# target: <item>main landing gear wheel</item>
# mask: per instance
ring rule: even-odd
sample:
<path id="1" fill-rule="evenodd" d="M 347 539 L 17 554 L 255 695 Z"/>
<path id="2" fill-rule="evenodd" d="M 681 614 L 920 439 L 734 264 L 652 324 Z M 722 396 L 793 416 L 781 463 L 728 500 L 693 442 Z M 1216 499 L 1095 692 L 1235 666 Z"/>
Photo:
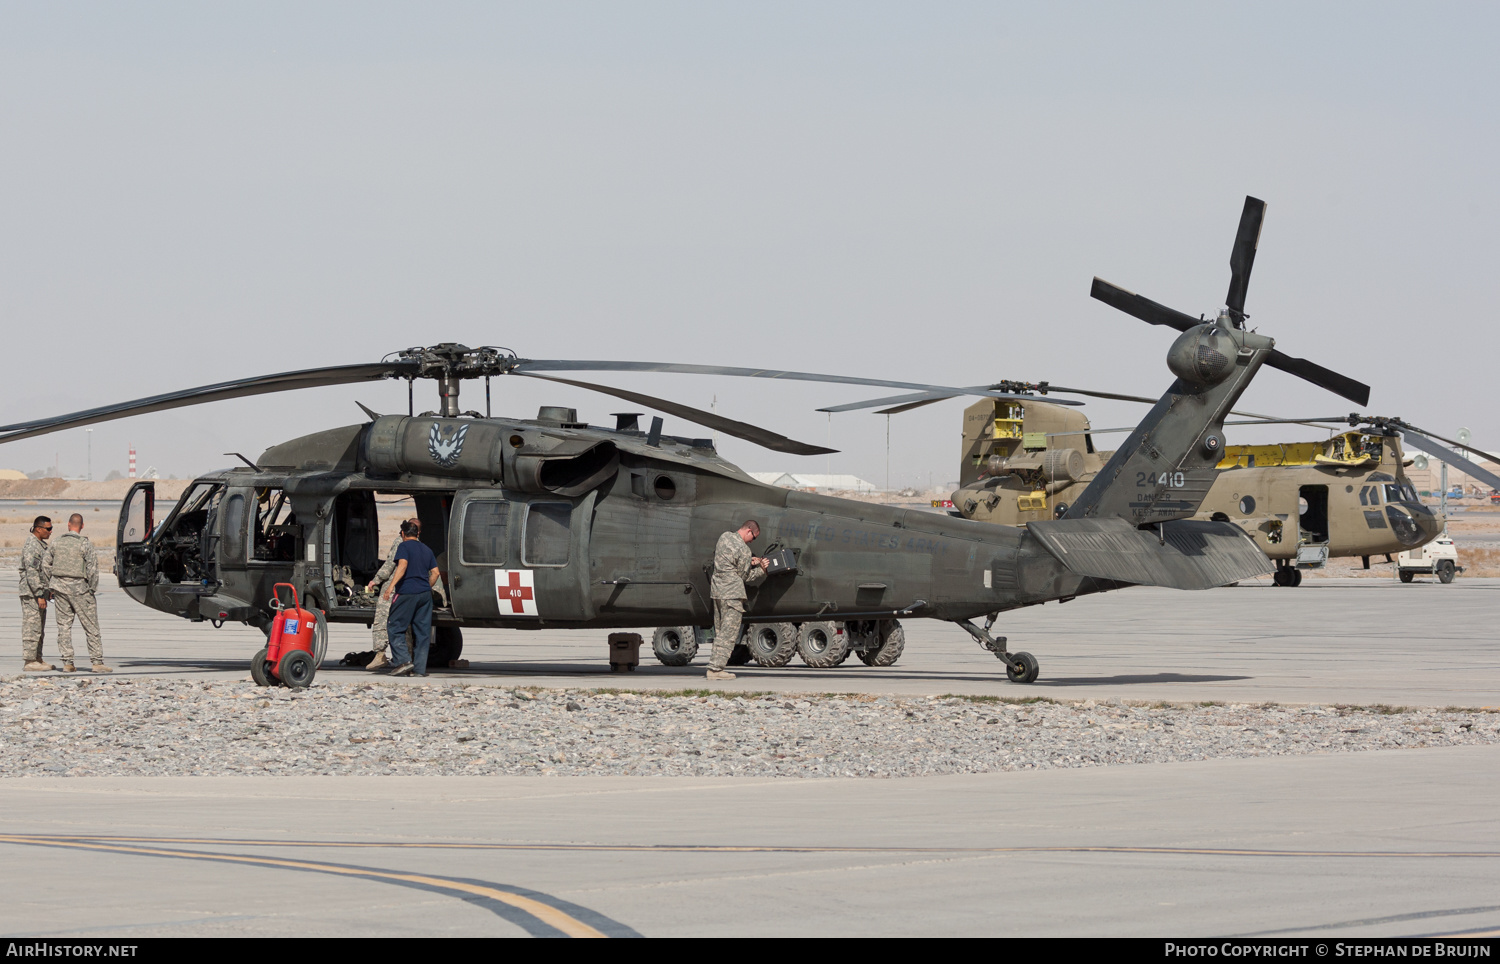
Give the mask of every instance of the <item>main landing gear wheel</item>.
<path id="1" fill-rule="evenodd" d="M 263 687 L 272 685 L 272 681 L 267 671 L 266 662 L 268 648 L 262 648 L 252 658 L 250 662 L 250 673 L 253 681 L 258 685 Z"/>
<path id="2" fill-rule="evenodd" d="M 1035 681 L 1039 674 L 1039 664 L 1035 657 L 1026 652 L 1009 653 L 1006 662 L 1007 676 L 1012 682 L 1029 684 Z"/>
<path id="3" fill-rule="evenodd" d="M 1295 587 L 1300 585 L 1302 580 L 1302 571 L 1291 566 L 1278 566 L 1273 575 L 1273 585 L 1280 587 Z"/>

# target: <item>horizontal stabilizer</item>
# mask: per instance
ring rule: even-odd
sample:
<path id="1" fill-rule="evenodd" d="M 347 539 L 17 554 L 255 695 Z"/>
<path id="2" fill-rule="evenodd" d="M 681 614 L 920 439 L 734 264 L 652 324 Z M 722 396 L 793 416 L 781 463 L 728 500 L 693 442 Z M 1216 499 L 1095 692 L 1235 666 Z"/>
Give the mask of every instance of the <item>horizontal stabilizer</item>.
<path id="1" fill-rule="evenodd" d="M 1185 589 L 1208 589 L 1271 572 L 1274 566 L 1243 530 L 1229 522 L 1182 520 L 1166 522 L 1164 542 L 1155 529 L 1137 529 L 1121 517 L 1107 517 L 1030 522 L 1026 528 L 1054 556 L 1074 574 L 1133 584 Z"/>

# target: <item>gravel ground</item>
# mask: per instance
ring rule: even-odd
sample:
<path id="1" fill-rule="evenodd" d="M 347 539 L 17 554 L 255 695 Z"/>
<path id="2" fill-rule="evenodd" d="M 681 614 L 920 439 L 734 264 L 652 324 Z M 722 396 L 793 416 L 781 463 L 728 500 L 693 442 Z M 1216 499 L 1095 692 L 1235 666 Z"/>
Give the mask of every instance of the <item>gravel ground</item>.
<path id="1" fill-rule="evenodd" d="M 266 774 L 449 774 L 898 776 L 1500 743 L 1500 713 L 1489 710 L 1409 710 L 1384 707 L 1082 703 L 943 697 L 648 694 L 400 684 L 395 681 L 317 685 L 305 692 L 258 688 L 253 683 L 42 677 L 0 678 L 0 777 Z"/>

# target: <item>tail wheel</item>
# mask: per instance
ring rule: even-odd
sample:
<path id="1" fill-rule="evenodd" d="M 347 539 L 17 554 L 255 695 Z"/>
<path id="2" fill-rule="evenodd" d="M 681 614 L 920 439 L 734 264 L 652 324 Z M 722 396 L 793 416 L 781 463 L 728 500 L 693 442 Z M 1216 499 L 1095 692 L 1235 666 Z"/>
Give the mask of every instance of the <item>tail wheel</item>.
<path id="1" fill-rule="evenodd" d="M 848 639 L 830 622 L 810 622 L 802 625 L 797 644 L 798 653 L 806 665 L 816 668 L 830 668 L 841 664 L 849 654 Z"/>
<path id="2" fill-rule="evenodd" d="M 1039 674 L 1039 663 L 1030 653 L 1024 652 L 1009 653 L 1006 665 L 1008 678 L 1013 682 L 1027 684 L 1034 682 Z"/>
<path id="3" fill-rule="evenodd" d="M 312 681 L 316 671 L 316 665 L 312 655 L 302 650 L 294 650 L 283 657 L 280 662 L 278 675 L 286 686 L 293 689 L 305 689 Z"/>
<path id="4" fill-rule="evenodd" d="M 694 626 L 676 626 L 657 628 L 652 636 L 652 646 L 655 656 L 662 664 L 670 666 L 686 666 L 692 662 L 698 650 L 698 643 Z"/>
<path id="5" fill-rule="evenodd" d="M 250 673 L 253 681 L 260 686 L 269 686 L 274 684 L 267 670 L 266 660 L 268 649 L 263 647 L 252 658 L 250 662 Z"/>
<path id="6" fill-rule="evenodd" d="M 745 640 L 751 659 L 757 664 L 764 667 L 780 667 L 786 665 L 797 650 L 798 634 L 796 626 L 791 623 L 769 623 L 752 626 Z"/>
<path id="7" fill-rule="evenodd" d="M 878 648 L 862 651 L 857 655 L 866 666 L 881 667 L 893 665 L 903 653 L 905 641 L 904 630 L 899 621 L 891 620 L 882 620 L 878 626 L 879 640 Z"/>

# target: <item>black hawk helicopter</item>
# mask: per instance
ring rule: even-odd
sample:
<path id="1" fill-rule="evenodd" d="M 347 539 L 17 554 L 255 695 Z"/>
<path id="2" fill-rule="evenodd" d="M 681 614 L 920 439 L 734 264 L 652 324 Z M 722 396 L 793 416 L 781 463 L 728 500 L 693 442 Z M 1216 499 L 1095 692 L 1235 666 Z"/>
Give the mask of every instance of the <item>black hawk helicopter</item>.
<path id="1" fill-rule="evenodd" d="M 544 407 L 533 420 L 460 411 L 461 380 L 489 379 L 516 374 L 608 394 L 781 452 L 818 455 L 830 450 L 661 398 L 543 373 L 575 371 L 676 372 L 858 384 L 957 395 L 974 389 L 809 373 L 647 362 L 530 360 L 504 349 L 447 344 L 401 351 L 376 364 L 321 368 L 216 384 L 0 428 L 0 443 L 122 417 L 250 395 L 391 378 L 437 381 L 441 406 L 433 413 L 380 416 L 273 445 L 252 462 L 197 478 L 165 519 L 157 522 L 152 482 L 137 482 L 121 505 L 116 556 L 117 579 L 128 595 L 147 606 L 191 620 L 270 626 L 274 583 L 293 583 L 326 636 L 326 622 L 371 623 L 373 612 L 353 595 L 380 566 L 376 494 L 411 497 L 424 541 L 437 555 L 448 604 L 437 611 L 435 660 L 465 627 L 604 629 L 711 624 L 710 563 L 717 537 L 754 517 L 766 542 L 786 551 L 792 564 L 751 591 L 746 624 L 841 623 L 850 647 L 873 664 L 905 644 L 900 618 L 954 621 L 1003 661 L 1014 682 L 1035 681 L 1039 663 L 989 632 L 1003 611 L 1137 584 L 1203 590 L 1267 572 L 1271 563 L 1234 524 L 1190 519 L 1210 487 L 1223 446 L 1223 419 L 1264 363 L 1345 393 L 1365 386 L 1279 353 L 1271 339 L 1243 328 L 1243 285 L 1259 227 L 1237 239 L 1228 311 L 1204 323 L 1124 292 L 1131 314 L 1182 329 L 1166 360 L 1176 380 L 1063 518 L 1011 527 L 800 492 L 762 484 L 718 456 L 710 440 L 666 436 L 659 416 L 643 431 L 635 414 L 622 414 L 612 429 L 579 423 L 573 409 Z"/>

